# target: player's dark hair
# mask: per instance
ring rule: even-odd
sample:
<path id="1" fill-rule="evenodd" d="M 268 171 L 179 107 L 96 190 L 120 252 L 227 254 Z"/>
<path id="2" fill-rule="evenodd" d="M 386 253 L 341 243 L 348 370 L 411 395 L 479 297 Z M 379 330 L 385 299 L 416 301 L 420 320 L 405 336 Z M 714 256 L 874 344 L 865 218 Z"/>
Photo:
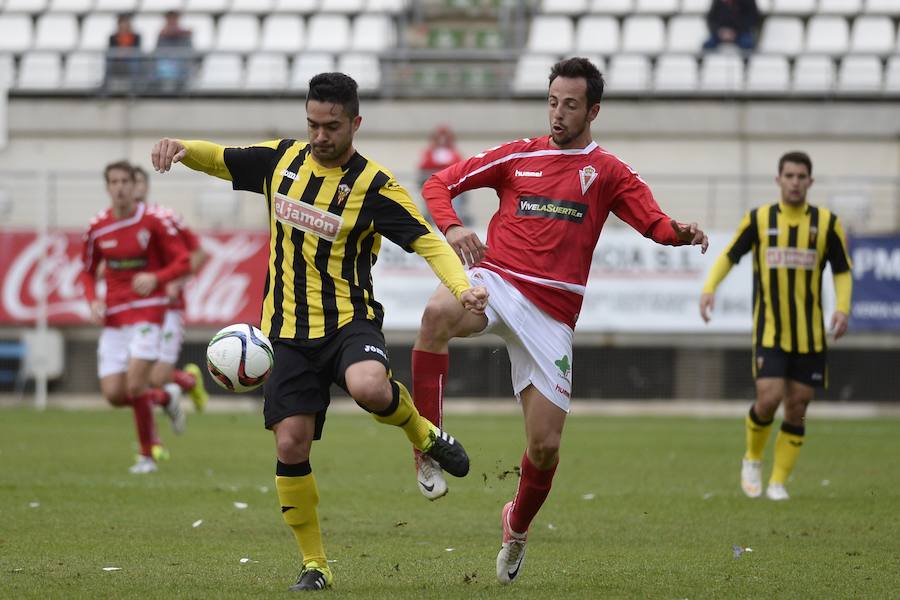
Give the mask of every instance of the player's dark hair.
<path id="1" fill-rule="evenodd" d="M 781 175 L 784 164 L 788 162 L 798 164 L 802 164 L 807 167 L 808 175 L 812 177 L 812 163 L 809 155 L 804 152 L 797 151 L 786 152 L 779 160 L 778 167 L 778 174 Z"/>
<path id="2" fill-rule="evenodd" d="M 120 170 L 128 174 L 129 177 L 133 182 L 135 178 L 134 171 L 134 167 L 127 160 L 119 160 L 106 165 L 104 172 L 104 177 L 107 183 L 109 182 L 109 173 L 114 170 Z"/>
<path id="3" fill-rule="evenodd" d="M 583 78 L 586 82 L 586 94 L 588 106 L 592 106 L 601 102 L 605 84 L 603 77 L 599 70 L 589 59 L 581 57 L 573 57 L 559 61 L 553 65 L 549 77 L 550 85 L 557 77 L 574 78 Z"/>
<path id="4" fill-rule="evenodd" d="M 330 72 L 316 75 L 310 79 L 306 102 L 313 100 L 321 102 L 327 102 L 341 105 L 345 113 L 351 120 L 359 115 L 359 103 L 357 82 L 346 74 L 338 72 Z"/>

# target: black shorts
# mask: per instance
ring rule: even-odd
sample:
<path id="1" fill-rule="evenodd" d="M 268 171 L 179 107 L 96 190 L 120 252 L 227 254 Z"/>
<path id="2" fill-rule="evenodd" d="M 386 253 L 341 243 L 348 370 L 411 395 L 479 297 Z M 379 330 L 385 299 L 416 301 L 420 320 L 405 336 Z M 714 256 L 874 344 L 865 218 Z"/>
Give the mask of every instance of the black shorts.
<path id="1" fill-rule="evenodd" d="M 274 352 L 274 369 L 264 385 L 264 412 L 265 426 L 268 430 L 285 418 L 300 414 L 316 414 L 315 439 L 320 439 L 330 398 L 330 389 L 333 382 L 346 391 L 345 372 L 350 365 L 367 360 L 377 360 L 383 364 L 390 374 L 390 369 L 384 336 L 379 327 L 370 321 L 353 321 L 332 334 L 323 338 L 308 340 L 277 338 L 272 340 Z"/>
<path id="2" fill-rule="evenodd" d="M 765 348 L 757 346 L 754 350 L 754 378 L 785 378 L 814 387 L 827 387 L 827 364 L 825 352 L 811 353 L 798 353 L 786 352 L 778 348 Z"/>

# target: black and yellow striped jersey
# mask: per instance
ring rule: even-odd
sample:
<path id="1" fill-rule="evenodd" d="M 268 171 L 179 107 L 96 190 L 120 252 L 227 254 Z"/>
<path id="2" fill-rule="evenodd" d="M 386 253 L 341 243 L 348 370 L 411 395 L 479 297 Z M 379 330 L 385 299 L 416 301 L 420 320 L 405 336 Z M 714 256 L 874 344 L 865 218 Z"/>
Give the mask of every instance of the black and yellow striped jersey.
<path id="1" fill-rule="evenodd" d="M 838 287 L 837 309 L 849 313 L 851 264 L 846 238 L 838 217 L 826 208 L 805 204 L 799 206 L 778 203 L 755 208 L 745 215 L 732 242 L 720 258 L 727 257 L 724 274 L 715 266 L 704 288 L 704 292 L 712 292 L 733 264 L 737 264 L 745 253 L 753 252 L 753 321 L 755 346 L 766 348 L 780 348 L 784 351 L 798 353 L 821 352 L 826 349 L 826 335 L 822 305 L 822 276 L 826 261 L 830 264 L 836 283 L 841 274 L 847 273 L 845 291 Z"/>
<path id="2" fill-rule="evenodd" d="M 373 296 L 372 270 L 384 236 L 410 252 L 415 251 L 427 258 L 433 269 L 457 296 L 470 285 L 458 259 L 448 245 L 431 230 L 408 193 L 383 166 L 356 153 L 341 167 L 325 168 L 311 158 L 309 143 L 285 138 L 242 147 L 222 147 L 206 142 L 183 142 L 188 150 L 183 164 L 232 181 L 234 188 L 263 194 L 267 198 L 271 234 L 267 275 L 262 306 L 261 329 L 272 338 L 314 339 L 326 336 L 352 321 L 366 319 L 382 325 L 383 309 Z"/>

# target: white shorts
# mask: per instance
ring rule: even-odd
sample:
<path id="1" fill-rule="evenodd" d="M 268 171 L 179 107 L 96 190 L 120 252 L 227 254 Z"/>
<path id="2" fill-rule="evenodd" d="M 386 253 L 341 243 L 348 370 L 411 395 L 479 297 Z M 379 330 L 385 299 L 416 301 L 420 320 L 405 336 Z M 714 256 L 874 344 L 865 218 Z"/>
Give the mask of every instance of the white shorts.
<path id="1" fill-rule="evenodd" d="M 184 315 L 182 310 L 167 310 L 165 316 L 164 323 L 162 328 L 158 360 L 162 362 L 174 365 L 177 362 L 184 339 Z"/>
<path id="2" fill-rule="evenodd" d="M 133 358 L 154 361 L 158 359 L 161 334 L 161 328 L 159 324 L 143 323 L 139 323 L 120 327 L 104 327 L 98 345 L 98 376 L 102 378 L 114 374 L 127 372 L 129 360 Z"/>
<path id="3" fill-rule="evenodd" d="M 572 381 L 572 355 L 574 332 L 569 326 L 554 319 L 527 299 L 520 291 L 493 271 L 475 266 L 468 273 L 473 285 L 486 285 L 490 295 L 486 312 L 488 326 L 477 335 L 492 333 L 504 339 L 510 359 L 513 390 L 517 397 L 530 384 L 562 410 L 569 412 Z"/>

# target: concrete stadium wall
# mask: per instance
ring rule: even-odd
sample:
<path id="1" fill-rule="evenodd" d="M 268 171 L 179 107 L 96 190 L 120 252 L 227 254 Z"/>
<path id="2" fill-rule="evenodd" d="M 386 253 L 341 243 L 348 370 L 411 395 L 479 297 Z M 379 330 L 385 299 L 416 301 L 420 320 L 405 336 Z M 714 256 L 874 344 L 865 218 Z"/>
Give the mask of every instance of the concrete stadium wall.
<path id="1" fill-rule="evenodd" d="M 873 187 L 877 213 L 867 218 L 890 229 L 900 228 L 898 177 L 900 173 L 900 103 L 833 102 L 639 101 L 605 101 L 593 131 L 598 143 L 631 164 L 652 184 L 662 205 L 682 219 L 715 220 L 715 226 L 731 227 L 747 207 L 777 198 L 772 178 L 778 156 L 786 150 L 803 149 L 811 154 L 819 181 L 833 182 L 841 191 L 859 185 Z M 0 153 L 0 184 L 23 189 L 37 167 L 61 173 L 55 193 L 69 197 L 53 211 L 58 225 L 77 224 L 106 204 L 99 173 L 105 163 L 123 157 L 148 167 L 152 142 L 164 135 L 208 139 L 232 145 L 280 137 L 305 137 L 304 111 L 301 101 L 248 99 L 104 100 L 10 98 L 9 105 L 9 144 Z M 403 183 L 415 187 L 417 161 L 435 124 L 448 123 L 456 131 L 462 153 L 469 155 L 508 140 L 547 132 L 545 104 L 539 101 L 363 101 L 363 124 L 356 142 L 360 151 L 391 168 Z M 211 184 L 204 179 L 181 172 L 152 181 L 165 194 L 160 200 L 181 209 L 190 222 L 198 194 L 207 192 Z M 27 204 L 14 195 L 5 222 L 26 225 L 31 219 Z M 496 205 L 490 192 L 478 192 L 472 202 L 477 218 L 485 221 Z M 238 221 L 253 226 L 265 223 L 258 211 L 243 208 Z M 813 201 L 824 201 L 814 195 L 834 195 L 821 186 L 813 194 Z M 216 194 L 229 190 L 227 186 L 217 186 Z"/>

